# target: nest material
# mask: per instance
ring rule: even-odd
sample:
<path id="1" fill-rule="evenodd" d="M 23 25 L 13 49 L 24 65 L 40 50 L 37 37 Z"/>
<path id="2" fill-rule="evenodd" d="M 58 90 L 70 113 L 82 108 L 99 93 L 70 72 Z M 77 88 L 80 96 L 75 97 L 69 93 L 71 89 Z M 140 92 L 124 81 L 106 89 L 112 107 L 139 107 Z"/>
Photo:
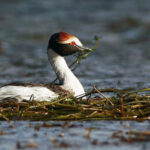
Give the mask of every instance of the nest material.
<path id="1" fill-rule="evenodd" d="M 102 90 L 95 88 L 86 94 L 89 98 L 82 100 L 79 98 L 75 98 L 69 95 L 60 97 L 52 102 L 48 102 L 44 101 L 42 102 L 36 101 L 32 101 L 16 102 L 10 99 L 4 102 L 0 102 L 0 119 L 3 120 L 17 120 L 93 120 L 104 119 L 109 120 L 107 119 L 128 120 L 137 120 L 150 119 L 150 95 L 148 95 L 149 89 L 145 89 L 138 91 L 134 92 L 124 91 L 113 89 L 104 89 Z M 110 92 L 115 95 L 111 97 L 107 97 L 103 94 L 106 92 Z M 146 93 L 142 95 L 141 93 L 146 91 Z M 100 95 L 97 96 L 96 97 L 95 93 Z"/>

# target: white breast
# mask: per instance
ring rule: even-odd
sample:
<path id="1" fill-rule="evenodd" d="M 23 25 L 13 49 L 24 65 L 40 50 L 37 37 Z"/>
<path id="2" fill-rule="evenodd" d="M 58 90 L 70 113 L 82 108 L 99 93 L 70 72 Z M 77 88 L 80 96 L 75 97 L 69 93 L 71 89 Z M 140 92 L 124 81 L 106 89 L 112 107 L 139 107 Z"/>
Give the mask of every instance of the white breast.
<path id="1" fill-rule="evenodd" d="M 32 87 L 16 86 L 5 86 L 1 88 L 0 89 L 0 100 L 7 98 L 15 98 L 19 101 L 26 100 L 32 100 L 30 99 L 34 100 L 45 101 L 50 101 L 58 97 L 58 94 L 57 94 L 45 87 L 35 86 L 37 87 Z"/>

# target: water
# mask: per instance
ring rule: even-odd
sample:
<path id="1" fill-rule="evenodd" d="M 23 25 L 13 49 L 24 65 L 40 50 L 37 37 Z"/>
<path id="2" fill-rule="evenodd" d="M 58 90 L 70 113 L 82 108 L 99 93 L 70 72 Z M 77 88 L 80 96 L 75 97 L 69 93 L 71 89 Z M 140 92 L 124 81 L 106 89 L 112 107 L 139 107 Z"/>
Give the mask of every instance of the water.
<path id="1" fill-rule="evenodd" d="M 51 34 L 60 31 L 65 31 L 75 35 L 81 39 L 85 46 L 93 47 L 95 43 L 93 39 L 95 35 L 101 36 L 102 39 L 96 52 L 83 61 L 75 72 L 83 84 L 86 90 L 91 89 L 93 85 L 97 85 L 100 88 L 117 88 L 122 89 L 129 88 L 138 89 L 150 87 L 150 53 L 149 49 L 150 45 L 150 8 L 149 10 L 150 0 L 128 0 L 124 1 L 118 0 L 112 0 L 108 1 L 104 0 L 86 0 L 86 2 L 81 0 L 50 0 L 39 1 L 33 0 L 1 0 L 0 9 L 0 46 L 3 51 L 0 55 L 0 85 L 15 81 L 26 82 L 49 83 L 56 77 L 50 66 L 46 54 L 47 43 Z M 137 142 L 130 145 L 123 143 L 118 146 L 114 145 L 111 136 L 112 132 L 119 129 L 125 130 L 120 124 L 120 122 L 100 121 L 96 122 L 76 122 L 77 127 L 69 130 L 65 130 L 65 140 L 69 140 L 70 143 L 79 142 L 79 148 L 87 147 L 90 149 L 96 148 L 96 146 L 92 146 L 87 140 L 83 138 L 85 131 L 84 127 L 100 127 L 100 129 L 92 131 L 93 138 L 97 138 L 100 143 L 99 146 L 103 149 L 112 148 L 116 149 L 121 147 L 124 149 L 132 148 L 137 149 L 147 148 L 149 144 L 145 143 L 142 144 Z M 62 132 L 62 128 L 42 129 L 38 132 L 38 137 L 34 137 L 33 135 L 35 131 L 31 128 L 28 128 L 28 122 L 15 122 L 16 128 L 14 129 L 8 128 L 8 124 L 5 122 L 1 122 L 0 129 L 5 131 L 8 133 L 0 138 L 1 145 L 0 149 L 15 149 L 16 141 L 18 140 L 27 142 L 30 138 L 35 140 L 40 146 L 39 150 L 53 146 L 49 139 L 52 135 L 55 137 Z M 138 130 L 146 129 L 149 123 L 145 122 L 141 123 L 135 122 L 128 122 L 133 125 L 134 123 L 133 130 L 136 126 Z M 101 147 L 101 142 L 110 140 L 110 144 Z M 74 146 L 67 148 L 70 149 L 74 149 Z M 72 58 L 67 61 L 71 63 Z M 71 132 L 75 132 L 73 137 Z"/>
<path id="2" fill-rule="evenodd" d="M 117 88 L 142 88 L 150 86 L 150 82 L 149 77 L 150 73 L 150 54 L 149 50 L 150 44 L 149 42 L 150 38 L 150 18 L 149 1 L 147 0 L 142 1 L 138 0 L 126 1 L 112 1 L 96 0 L 92 1 L 88 0 L 86 2 L 79 0 L 77 2 L 73 0 L 51 1 L 47 0 L 43 1 L 29 0 L 16 1 L 2 0 L 0 7 L 0 32 L 1 30 L 0 39 L 4 53 L 0 55 L 0 85 L 14 81 L 35 82 L 45 82 L 47 83 L 53 80 L 55 75 L 52 70 L 47 59 L 46 53 L 47 43 L 50 36 L 52 33 L 60 31 L 65 31 L 73 34 L 80 38 L 84 45 L 91 47 L 94 47 L 94 36 L 97 35 L 102 37 L 97 52 L 86 59 L 75 72 L 82 82 L 85 88 L 89 89 L 92 85 L 96 85 L 100 88 L 108 88 L 112 87 Z"/>
<path id="3" fill-rule="evenodd" d="M 52 149 L 69 149 L 74 150 L 78 149 L 80 150 L 87 149 L 89 150 L 94 149 L 98 150 L 99 149 L 106 150 L 111 148 L 113 150 L 124 150 L 128 149 L 139 150 L 149 150 L 150 143 L 145 141 L 145 142 L 140 141 L 130 142 L 126 142 L 120 139 L 115 137 L 114 135 L 122 131 L 126 133 L 132 131 L 145 131 L 149 130 L 150 126 L 149 122 L 145 121 L 146 122 L 141 122 L 127 121 L 123 122 L 117 121 L 101 121 L 71 122 L 66 123 L 62 122 L 47 122 L 56 126 L 48 128 L 42 126 L 43 122 L 33 122 L 19 121 L 14 123 L 15 128 L 10 128 L 8 124 L 0 121 L 1 130 L 3 130 L 4 134 L 0 136 L 0 149 L 2 150 L 11 149 L 15 150 L 16 149 L 22 149 L 26 147 L 26 149 L 30 149 L 28 145 L 32 142 L 37 145 L 35 149 L 41 150 Z M 92 128 L 88 138 L 86 135 L 88 128 Z"/>

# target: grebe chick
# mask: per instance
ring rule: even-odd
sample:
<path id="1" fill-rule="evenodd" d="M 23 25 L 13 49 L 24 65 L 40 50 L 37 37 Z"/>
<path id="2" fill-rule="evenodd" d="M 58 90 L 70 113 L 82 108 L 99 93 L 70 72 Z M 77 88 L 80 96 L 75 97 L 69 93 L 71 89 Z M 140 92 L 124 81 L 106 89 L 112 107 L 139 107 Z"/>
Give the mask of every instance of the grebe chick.
<path id="1" fill-rule="evenodd" d="M 64 32 L 60 32 L 52 35 L 49 41 L 48 46 L 47 52 L 50 63 L 52 66 L 59 80 L 60 85 L 56 85 L 56 86 L 52 85 L 48 85 L 30 84 L 24 84 L 18 83 L 6 85 L 1 87 L 0 90 L 0 100 L 15 99 L 18 101 L 26 100 L 30 100 L 32 99 L 42 101 L 50 101 L 56 98 L 62 94 L 64 92 L 72 93 L 74 96 L 78 96 L 83 94 L 85 93 L 84 89 L 82 85 L 78 79 L 73 73 L 68 66 L 65 60 L 64 56 L 66 56 L 79 52 L 83 51 L 88 49 L 82 46 L 82 44 L 78 38 L 70 34 Z"/>

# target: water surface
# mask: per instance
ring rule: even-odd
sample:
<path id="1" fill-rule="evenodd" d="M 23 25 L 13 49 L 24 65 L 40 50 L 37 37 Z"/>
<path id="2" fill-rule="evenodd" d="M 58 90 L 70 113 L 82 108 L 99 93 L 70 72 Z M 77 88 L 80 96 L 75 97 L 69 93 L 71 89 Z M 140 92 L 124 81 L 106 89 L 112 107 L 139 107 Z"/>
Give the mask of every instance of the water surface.
<path id="1" fill-rule="evenodd" d="M 128 0 L 124 1 L 118 0 L 112 0 L 108 1 L 104 0 L 86 0 L 86 2 L 81 0 L 34 0 L 1 0 L 0 9 L 0 85 L 15 81 L 26 82 L 49 83 L 56 77 L 51 68 L 46 55 L 47 43 L 50 36 L 53 32 L 64 31 L 73 34 L 80 38 L 83 44 L 92 48 L 94 44 L 93 36 L 97 35 L 102 37 L 97 51 L 82 62 L 75 72 L 83 84 L 86 90 L 91 89 L 94 84 L 101 88 L 131 88 L 138 89 L 150 87 L 150 41 L 150 0 Z M 61 146 L 68 149 L 106 149 L 120 149 L 124 150 L 128 149 L 139 150 L 149 150 L 149 141 L 136 141 L 132 143 L 122 141 L 118 138 L 113 138 L 111 135 L 119 130 L 126 132 L 132 130 L 142 131 L 149 130 L 149 122 L 139 122 L 101 121 L 79 122 L 69 122 L 73 126 L 62 128 L 63 122 L 49 122 L 58 125 L 51 128 L 47 128 L 41 127 L 39 131 L 33 128 L 37 123 L 42 126 L 43 122 L 32 122 L 20 121 L 14 123 L 15 128 L 10 128 L 8 122 L 0 122 L 0 131 L 5 132 L 0 137 L 0 150 L 13 149 L 17 149 L 22 148 L 31 141 L 35 142 L 40 150 L 55 148 L 59 150 Z M 89 139 L 85 138 L 87 128 L 92 128 Z M 68 62 L 71 63 L 72 57 Z M 28 126 L 33 123 L 32 127 Z"/>
<path id="2" fill-rule="evenodd" d="M 100 150 L 98 149 L 107 150 L 111 149 L 114 150 L 124 150 L 128 149 L 139 150 L 149 150 L 150 143 L 149 141 L 149 137 L 147 138 L 148 140 L 136 140 L 127 141 L 122 138 L 118 138 L 117 135 L 127 137 L 127 140 L 133 136 L 124 134 L 133 131 L 146 131 L 150 129 L 150 125 L 148 121 L 142 122 L 126 121 L 122 122 L 118 121 L 90 121 L 78 122 L 80 121 L 68 122 L 47 122 L 47 124 L 53 124 L 55 127 L 47 127 L 43 126 L 43 122 L 37 122 L 19 121 L 14 123 L 15 128 L 10 128 L 8 123 L 4 122 L 0 122 L 0 130 L 4 132 L 4 134 L 0 136 L 0 150 L 13 149 L 30 149 L 31 145 L 28 143 L 34 143 L 34 149 L 42 150 L 51 149 L 65 149 L 74 150 L 78 149 L 81 150 L 85 149 L 92 150 L 90 149 Z M 89 134 L 87 137 L 87 130 L 91 129 Z"/>
<path id="3" fill-rule="evenodd" d="M 21 1 L 17 0 L 12 1 L 8 0 L 2 0 L 0 7 L 0 17 L 1 21 L 0 26 L 0 40 L 4 53 L 0 55 L 0 85 L 14 81 L 33 82 L 45 82 L 47 83 L 53 80 L 55 75 L 51 68 L 46 55 L 47 43 L 50 36 L 52 33 L 60 31 L 65 31 L 75 35 L 80 38 L 83 44 L 92 48 L 95 44 L 93 39 L 95 35 L 101 36 L 102 38 L 96 53 L 91 55 L 84 61 L 81 64 L 75 72 L 82 82 L 86 89 L 90 89 L 93 85 L 97 85 L 100 88 L 108 88 L 112 87 L 117 88 L 144 88 L 150 86 L 150 82 L 149 78 L 150 72 L 150 53 L 149 49 L 150 45 L 150 17 L 149 0 L 139 1 L 141 0 L 129 0 L 123 1 L 117 0 L 108 2 L 104 0 L 93 0 L 95 1 L 87 0 L 86 2 L 79 0 L 78 1 L 72 0 L 64 0 L 60 1 L 56 0 L 49 1 L 24 0 Z M 70 58 L 68 63 L 72 63 L 71 62 Z"/>

